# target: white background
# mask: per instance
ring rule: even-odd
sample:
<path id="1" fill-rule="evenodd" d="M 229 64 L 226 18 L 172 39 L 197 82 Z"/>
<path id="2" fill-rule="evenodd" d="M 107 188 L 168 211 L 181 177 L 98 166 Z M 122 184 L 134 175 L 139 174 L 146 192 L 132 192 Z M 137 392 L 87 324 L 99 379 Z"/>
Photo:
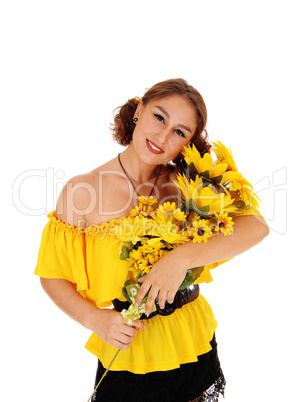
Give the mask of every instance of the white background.
<path id="1" fill-rule="evenodd" d="M 146 88 L 164 79 L 182 77 L 199 90 L 205 99 L 208 110 L 208 129 L 211 140 L 220 140 L 232 149 L 238 168 L 255 187 L 263 201 L 262 211 L 272 232 L 261 244 L 212 272 L 215 281 L 200 288 L 211 305 L 219 324 L 217 335 L 220 357 L 227 381 L 226 402 L 238 402 L 295 400 L 298 364 L 297 284 L 298 280 L 298 234 L 296 228 L 298 208 L 298 186 L 296 182 L 298 121 L 298 21 L 295 1 L 145 1 L 17 1 L 1 2 L 0 11 L 1 59 L 0 68 L 2 228 L 1 233 L 2 258 L 1 271 L 1 380 L 0 397 L 2 401 L 27 399 L 33 402 L 87 401 L 92 391 L 97 362 L 95 357 L 83 348 L 90 332 L 62 314 L 42 290 L 34 271 L 42 230 L 47 221 L 46 213 L 54 209 L 57 196 L 63 183 L 75 175 L 89 171 L 115 156 L 122 149 L 112 141 L 109 129 L 113 109 L 135 96 L 142 96 Z"/>

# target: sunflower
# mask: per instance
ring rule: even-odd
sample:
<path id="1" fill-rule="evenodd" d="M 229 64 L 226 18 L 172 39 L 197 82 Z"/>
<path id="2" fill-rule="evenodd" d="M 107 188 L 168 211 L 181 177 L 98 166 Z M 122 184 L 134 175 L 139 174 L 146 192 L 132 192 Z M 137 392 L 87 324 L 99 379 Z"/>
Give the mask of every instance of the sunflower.
<path id="1" fill-rule="evenodd" d="M 164 247 L 164 245 L 160 238 L 152 238 L 150 239 L 148 239 L 146 243 L 141 247 L 141 249 L 144 255 L 145 254 L 152 253 L 158 251 Z"/>
<path id="2" fill-rule="evenodd" d="M 227 170 L 231 171 L 237 171 L 237 168 L 230 149 L 225 146 L 219 141 L 215 142 L 212 142 L 215 148 L 211 148 L 218 157 L 217 162 L 217 164 L 223 164 L 223 163 L 227 164 Z"/>
<path id="3" fill-rule="evenodd" d="M 162 249 L 159 250 L 158 251 L 148 254 L 146 257 L 147 260 L 150 265 L 152 266 L 169 251 Z"/>
<path id="4" fill-rule="evenodd" d="M 223 187 L 223 192 L 219 192 L 216 187 L 212 185 L 204 186 L 201 178 L 197 176 L 194 181 L 191 178 L 189 182 L 185 175 L 178 174 L 177 180 L 173 182 L 179 187 L 182 192 L 183 196 L 183 203 L 188 209 L 193 211 L 197 214 L 206 217 L 207 214 L 211 216 L 218 212 L 222 212 L 229 206 L 233 204 L 234 200 L 231 196 L 229 192 Z"/>
<path id="5" fill-rule="evenodd" d="M 129 270 L 132 271 L 136 278 L 140 273 L 147 274 L 150 270 L 154 263 L 160 259 L 168 251 L 165 248 L 165 244 L 160 240 L 162 239 L 154 238 L 149 240 L 141 246 L 136 249 L 132 249 L 127 260 L 129 263 Z"/>
<path id="6" fill-rule="evenodd" d="M 151 213 L 151 217 L 155 223 L 160 224 L 166 224 L 169 222 L 173 223 L 182 222 L 186 219 L 186 214 L 179 209 L 181 208 L 176 208 L 176 203 L 171 203 L 173 204 L 167 203 L 171 205 L 166 205 L 166 207 L 165 208 L 165 204 L 159 206 L 159 209 Z"/>
<path id="7" fill-rule="evenodd" d="M 241 198 L 244 202 L 246 206 L 252 206 L 258 209 L 260 200 L 258 196 L 254 193 L 252 184 L 246 180 L 241 173 L 234 171 L 229 171 L 224 173 L 222 178 L 221 183 L 227 182 L 229 187 L 229 192 L 237 192 Z"/>
<path id="8" fill-rule="evenodd" d="M 148 197 L 142 196 L 140 196 L 138 197 L 139 201 L 139 208 L 141 211 L 148 212 L 153 211 L 153 209 L 152 205 L 156 204 L 158 202 L 157 199 L 152 196 Z"/>
<path id="9" fill-rule="evenodd" d="M 252 206 L 253 208 L 258 209 L 259 207 L 259 202 L 261 202 L 260 198 L 257 195 L 252 189 L 252 188 L 243 187 L 239 190 L 240 196 L 245 203 L 246 206 Z"/>
<path id="10" fill-rule="evenodd" d="M 140 274 L 142 272 L 144 274 L 145 274 L 149 273 L 152 266 L 152 264 L 147 260 L 149 259 L 143 259 L 138 261 L 138 269 Z"/>
<path id="11" fill-rule="evenodd" d="M 187 216 L 185 213 L 178 208 L 174 211 L 173 212 L 171 216 L 174 220 L 174 221 L 181 222 L 185 221 Z"/>
<path id="12" fill-rule="evenodd" d="M 192 238 L 194 243 L 197 242 L 207 242 L 208 238 L 212 237 L 213 235 L 210 225 L 209 220 L 203 219 L 199 220 L 197 220 L 193 221 L 191 225 L 188 228 L 188 235 Z"/>
<path id="13" fill-rule="evenodd" d="M 175 244 L 179 243 L 183 243 L 187 241 L 188 240 L 185 233 L 181 231 L 181 230 L 178 224 L 172 222 L 167 215 L 165 216 L 169 219 L 168 220 L 162 221 L 156 221 L 156 224 L 152 226 L 151 230 L 148 233 L 149 235 L 154 236 L 158 239 L 167 243 Z"/>
<path id="14" fill-rule="evenodd" d="M 193 163 L 198 173 L 198 174 L 208 172 L 208 178 L 214 178 L 220 176 L 226 171 L 228 167 L 228 163 L 219 163 L 215 165 L 212 157 L 209 153 L 205 153 L 202 158 L 194 143 L 190 146 L 185 146 L 182 153 L 187 164 L 189 165 Z"/>
<path id="15" fill-rule="evenodd" d="M 166 213 L 173 212 L 177 207 L 175 202 L 169 203 L 171 202 L 164 202 L 163 205 L 159 205 L 159 208 L 158 208 L 161 213 Z"/>
<path id="16" fill-rule="evenodd" d="M 146 260 L 145 260 L 141 249 L 136 249 L 138 250 L 133 249 L 130 253 L 129 257 L 127 260 L 129 263 L 129 271 L 133 272 L 134 276 L 137 277 L 143 270 L 149 272 L 150 268 L 151 268 Z"/>
<path id="17" fill-rule="evenodd" d="M 228 214 L 226 213 L 222 214 L 215 214 L 215 216 L 217 219 L 216 226 L 215 224 L 214 230 L 215 232 L 219 231 L 223 233 L 224 236 L 229 235 L 231 234 L 233 230 L 232 225 L 233 227 L 234 223 L 232 220 L 232 217 L 228 217 Z"/>
<path id="18" fill-rule="evenodd" d="M 118 225 L 114 225 L 110 230 L 110 234 L 111 234 L 120 240 L 125 243 L 130 243 L 135 244 L 140 241 L 142 236 L 143 236 L 148 232 L 149 228 L 152 224 L 151 220 L 148 219 L 142 216 L 137 216 L 133 217 L 129 216 L 128 218 L 124 218 L 119 221 Z"/>
<path id="19" fill-rule="evenodd" d="M 137 215 L 140 219 L 143 216 L 147 217 L 148 215 L 147 213 L 143 211 L 137 206 L 134 207 L 136 208 L 133 208 L 130 212 L 129 216 L 132 218 L 136 217 Z"/>
<path id="20" fill-rule="evenodd" d="M 177 179 L 173 181 L 176 186 L 181 190 L 183 197 L 184 201 L 187 202 L 192 199 L 194 198 L 194 197 L 197 193 L 199 191 L 204 187 L 202 179 L 198 176 L 196 176 L 195 180 L 190 179 L 190 181 L 186 178 L 185 174 L 178 173 L 177 178 Z"/>
<path id="21" fill-rule="evenodd" d="M 228 206 L 232 204 L 234 200 L 231 197 L 229 193 L 216 193 L 212 190 L 210 186 L 202 189 L 197 195 L 195 201 L 198 208 L 201 209 L 205 207 L 209 207 L 209 215 L 213 215 L 218 212 L 222 211 Z"/>

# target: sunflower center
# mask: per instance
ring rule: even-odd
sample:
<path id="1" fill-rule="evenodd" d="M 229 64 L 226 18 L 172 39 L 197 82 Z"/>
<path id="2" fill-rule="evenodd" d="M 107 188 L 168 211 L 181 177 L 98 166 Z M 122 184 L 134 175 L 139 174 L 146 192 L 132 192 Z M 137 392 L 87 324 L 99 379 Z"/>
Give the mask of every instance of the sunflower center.
<path id="1" fill-rule="evenodd" d="M 224 223 L 222 222 L 220 222 L 219 225 L 219 227 L 222 227 L 220 228 L 224 227 Z"/>
<path id="2" fill-rule="evenodd" d="M 200 228 L 199 228 L 197 232 L 199 236 L 203 236 L 205 232 L 204 233 L 204 229 Z"/>

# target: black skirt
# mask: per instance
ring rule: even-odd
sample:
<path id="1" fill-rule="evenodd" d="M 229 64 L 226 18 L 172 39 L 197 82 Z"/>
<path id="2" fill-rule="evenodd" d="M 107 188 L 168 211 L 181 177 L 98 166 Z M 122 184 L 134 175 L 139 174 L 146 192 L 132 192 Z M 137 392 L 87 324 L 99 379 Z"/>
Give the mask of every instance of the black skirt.
<path id="1" fill-rule="evenodd" d="M 198 361 L 193 363 L 182 364 L 180 368 L 167 371 L 158 371 L 145 374 L 136 374 L 126 371 L 109 371 L 94 395 L 92 401 L 111 402 L 187 402 L 191 401 L 206 402 L 217 402 L 220 394 L 224 395 L 225 379 L 220 364 L 217 352 L 217 342 L 216 344 L 215 334 L 211 342 L 212 350 L 205 354 L 198 356 Z M 99 360 L 95 384 L 96 386 L 104 373 L 105 369 Z"/>

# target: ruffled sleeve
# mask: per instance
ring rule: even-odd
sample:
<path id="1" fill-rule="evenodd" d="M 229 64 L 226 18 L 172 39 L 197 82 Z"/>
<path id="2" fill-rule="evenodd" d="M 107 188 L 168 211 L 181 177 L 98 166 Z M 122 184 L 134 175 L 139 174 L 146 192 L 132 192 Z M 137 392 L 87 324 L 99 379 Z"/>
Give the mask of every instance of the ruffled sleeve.
<path id="1" fill-rule="evenodd" d="M 78 290 L 87 290 L 89 286 L 86 271 L 86 259 L 85 234 L 83 229 L 68 225 L 55 218 L 54 211 L 48 214 L 49 221 L 46 225 L 43 231 L 36 267 L 34 273 L 38 276 L 46 278 L 58 278 L 65 279 L 75 284 Z"/>

